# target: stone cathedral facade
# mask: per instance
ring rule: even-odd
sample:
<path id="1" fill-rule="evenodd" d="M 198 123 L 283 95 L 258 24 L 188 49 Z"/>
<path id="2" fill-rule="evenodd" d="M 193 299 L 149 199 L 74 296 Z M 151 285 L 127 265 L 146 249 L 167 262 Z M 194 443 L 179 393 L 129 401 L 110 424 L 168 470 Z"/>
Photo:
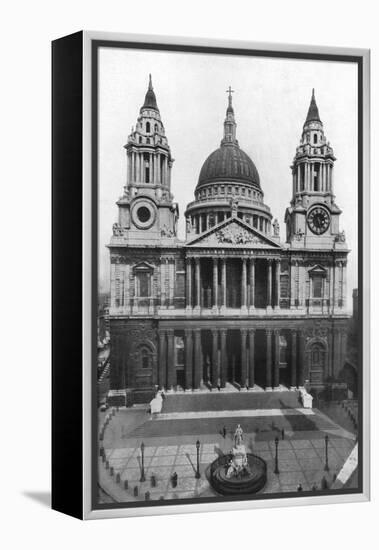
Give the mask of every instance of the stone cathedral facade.
<path id="1" fill-rule="evenodd" d="M 264 194 L 257 169 L 250 157 L 242 150 L 237 139 L 236 123 L 230 87 L 222 140 L 219 148 L 210 154 L 202 166 L 193 199 L 185 211 L 186 237 L 183 241 L 176 235 L 179 211 L 171 190 L 173 160 L 150 77 L 148 89 L 136 123 L 125 146 L 127 159 L 127 180 L 123 194 L 117 202 L 119 214 L 109 246 L 111 269 L 110 333 L 111 339 L 110 402 L 124 404 L 148 402 L 159 387 L 169 391 L 227 391 L 233 387 L 243 391 L 272 391 L 283 388 L 322 391 L 338 378 L 345 358 L 348 313 L 346 309 L 346 269 L 348 250 L 344 232 L 339 229 L 340 213 L 333 191 L 334 153 L 325 136 L 314 93 L 292 164 L 292 197 L 285 213 L 286 243 L 280 240 L 278 223 L 264 199 Z"/>

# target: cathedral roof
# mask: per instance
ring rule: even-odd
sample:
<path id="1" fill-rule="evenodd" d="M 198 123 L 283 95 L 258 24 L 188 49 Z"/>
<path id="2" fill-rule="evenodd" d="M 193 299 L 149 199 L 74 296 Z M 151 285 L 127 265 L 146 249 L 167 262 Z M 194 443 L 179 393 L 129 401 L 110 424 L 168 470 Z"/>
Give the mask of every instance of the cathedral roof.
<path id="1" fill-rule="evenodd" d="M 305 126 L 308 122 L 315 121 L 322 123 L 321 122 L 318 109 L 315 98 L 314 89 L 312 91 L 312 95 L 310 105 L 308 111 L 307 117 L 305 122 Z"/>
<path id="2" fill-rule="evenodd" d="M 223 143 L 220 148 L 210 154 L 204 163 L 201 169 L 198 182 L 197 187 L 207 183 L 212 183 L 220 181 L 226 181 L 249 184 L 254 186 L 260 188 L 260 181 L 257 169 L 250 157 L 235 143 Z"/>
<path id="3" fill-rule="evenodd" d="M 153 89 L 152 82 L 151 73 L 149 76 L 149 83 L 147 92 L 145 96 L 145 100 L 143 105 L 140 110 L 140 112 L 144 109 L 150 109 L 155 110 L 159 112 L 159 110 L 157 104 L 156 97 Z"/>
<path id="4" fill-rule="evenodd" d="M 251 159 L 239 146 L 236 136 L 236 125 L 232 103 L 232 93 L 233 91 L 229 85 L 228 94 L 228 103 L 224 125 L 224 136 L 221 142 L 221 146 L 208 156 L 201 169 L 197 186 L 198 187 L 208 183 L 223 181 L 249 184 L 254 186 L 260 188 L 260 184 L 259 175 L 256 167 Z"/>

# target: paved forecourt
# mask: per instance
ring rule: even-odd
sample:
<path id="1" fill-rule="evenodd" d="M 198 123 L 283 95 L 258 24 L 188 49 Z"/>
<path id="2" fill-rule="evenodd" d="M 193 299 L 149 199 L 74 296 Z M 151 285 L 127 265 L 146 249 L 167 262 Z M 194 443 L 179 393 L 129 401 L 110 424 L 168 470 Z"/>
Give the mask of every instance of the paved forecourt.
<path id="1" fill-rule="evenodd" d="M 144 500 L 146 492 L 151 500 L 197 498 L 218 496 L 210 486 L 207 479 L 207 470 L 212 461 L 221 455 L 229 452 L 233 444 L 233 436 L 236 425 L 240 423 L 244 431 L 244 442 L 248 450 L 263 458 L 267 464 L 267 482 L 262 492 L 267 493 L 295 492 L 300 485 L 303 490 L 320 490 L 325 483 L 330 487 L 349 456 L 355 444 L 355 436 L 343 429 L 317 410 L 289 409 L 262 411 L 222 411 L 217 412 L 197 411 L 185 413 L 169 413 L 161 419 L 152 418 L 145 410 L 121 409 L 113 417 L 105 431 L 103 444 L 105 451 L 104 461 L 99 457 L 99 478 L 101 487 L 108 496 L 119 502 Z M 279 474 L 275 474 L 275 437 L 279 437 L 278 452 Z M 197 459 L 196 440 L 200 441 L 199 458 L 200 479 L 195 478 Z M 329 436 L 328 453 L 328 471 L 325 471 L 325 435 Z M 144 442 L 144 472 L 146 481 L 140 481 L 142 469 L 141 446 Z M 178 477 L 177 486 L 173 486 L 171 477 L 175 472 Z M 227 432 L 225 439 L 221 433 L 225 426 Z M 155 485 L 151 481 L 152 475 L 155 479 Z M 134 492 L 136 486 L 138 491 L 138 497 Z M 127 479 L 127 490 L 123 487 Z"/>

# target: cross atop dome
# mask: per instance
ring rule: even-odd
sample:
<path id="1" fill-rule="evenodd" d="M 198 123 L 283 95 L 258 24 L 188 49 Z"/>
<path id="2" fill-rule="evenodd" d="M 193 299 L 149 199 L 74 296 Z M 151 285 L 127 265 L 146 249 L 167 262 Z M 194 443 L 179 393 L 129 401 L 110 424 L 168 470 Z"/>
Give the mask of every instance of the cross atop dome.
<path id="1" fill-rule="evenodd" d="M 229 84 L 229 88 L 226 91 L 227 94 L 228 92 L 228 102 L 227 115 L 229 111 L 230 112 L 234 114 L 234 112 L 232 104 L 232 93 L 236 92 L 233 90 L 232 89 L 230 85 Z"/>

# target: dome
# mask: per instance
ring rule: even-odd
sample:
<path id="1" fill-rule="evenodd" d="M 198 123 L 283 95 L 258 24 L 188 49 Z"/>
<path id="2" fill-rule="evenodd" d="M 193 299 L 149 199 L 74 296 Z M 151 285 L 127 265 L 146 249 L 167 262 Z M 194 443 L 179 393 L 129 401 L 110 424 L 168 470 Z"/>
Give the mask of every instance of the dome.
<path id="1" fill-rule="evenodd" d="M 260 181 L 257 169 L 250 157 L 235 143 L 223 143 L 220 148 L 216 150 L 208 156 L 201 169 L 197 186 L 197 188 L 205 184 L 223 181 L 242 183 L 252 185 L 260 189 Z"/>

